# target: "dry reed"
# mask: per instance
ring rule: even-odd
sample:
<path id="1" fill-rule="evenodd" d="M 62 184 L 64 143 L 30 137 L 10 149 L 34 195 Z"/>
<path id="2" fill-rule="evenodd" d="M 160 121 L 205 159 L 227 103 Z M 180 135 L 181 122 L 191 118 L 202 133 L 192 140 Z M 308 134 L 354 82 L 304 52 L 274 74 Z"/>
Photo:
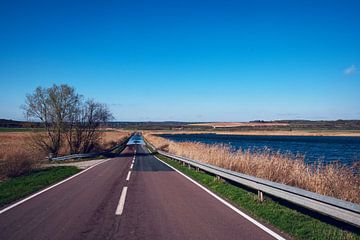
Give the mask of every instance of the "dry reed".
<path id="1" fill-rule="evenodd" d="M 46 159 L 47 153 L 43 151 L 37 146 L 34 143 L 33 139 L 40 134 L 45 134 L 43 133 L 15 132 L 4 132 L 0 134 L 0 180 L 10 177 L 18 176 L 28 172 L 37 167 L 38 167 L 42 160 Z M 102 132 L 102 136 L 97 150 L 101 151 L 110 148 L 123 141 L 123 139 L 130 135 L 130 132 L 114 131 Z M 69 153 L 69 147 L 64 143 L 60 151 L 60 155 L 65 155 Z"/>
<path id="2" fill-rule="evenodd" d="M 100 146 L 102 150 L 108 149 L 122 142 L 128 137 L 129 137 L 131 133 L 130 132 L 122 131 L 105 131 L 107 132 L 103 132 L 100 141 Z"/>
<path id="3" fill-rule="evenodd" d="M 240 150 L 235 151 L 228 146 L 219 144 L 211 145 L 195 142 L 174 142 L 161 137 L 156 136 L 146 133 L 145 137 L 155 146 L 176 155 L 181 156 L 215 165 L 224 168 L 276 182 L 294 186 L 314 192 L 360 204 L 360 184 L 359 165 L 351 167 L 344 166 L 338 163 L 330 164 L 325 164 L 318 162 L 312 165 L 306 164 L 302 156 L 293 156 L 289 154 L 274 153 L 267 149 L 253 152 Z"/>
<path id="4" fill-rule="evenodd" d="M 45 154 L 34 146 L 31 141 L 32 137 L 31 133 L 17 132 L 13 132 L 9 133 L 0 133 L 0 179 L 18 176 L 26 173 L 37 167 L 39 159 L 45 159 Z"/>

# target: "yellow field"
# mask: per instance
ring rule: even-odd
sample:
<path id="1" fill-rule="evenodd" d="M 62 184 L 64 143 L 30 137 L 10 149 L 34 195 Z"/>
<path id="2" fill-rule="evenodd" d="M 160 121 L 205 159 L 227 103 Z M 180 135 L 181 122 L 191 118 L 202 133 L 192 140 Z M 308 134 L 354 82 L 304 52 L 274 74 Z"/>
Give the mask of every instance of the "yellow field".
<path id="1" fill-rule="evenodd" d="M 258 122 L 212 122 L 208 123 L 202 123 L 188 124 L 191 126 L 208 126 L 216 128 L 219 127 L 225 128 L 224 127 L 228 128 L 235 127 L 252 127 L 271 126 L 287 126 L 290 124 L 286 123 L 270 123 L 264 122 L 266 123 Z"/>

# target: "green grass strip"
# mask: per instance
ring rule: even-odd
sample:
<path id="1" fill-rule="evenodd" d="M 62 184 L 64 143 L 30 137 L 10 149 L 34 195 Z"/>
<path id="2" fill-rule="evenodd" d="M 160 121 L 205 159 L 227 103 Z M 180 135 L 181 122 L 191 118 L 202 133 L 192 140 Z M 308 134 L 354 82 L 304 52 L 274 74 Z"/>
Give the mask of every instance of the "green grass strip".
<path id="1" fill-rule="evenodd" d="M 170 159 L 161 155 L 157 154 L 160 159 L 179 170 L 223 198 L 227 200 L 247 213 L 257 219 L 259 219 L 272 225 L 296 239 L 304 239 L 308 240 L 313 239 L 322 239 L 326 240 L 333 239 L 360 239 L 360 235 L 346 231 L 295 210 L 282 205 L 268 198 L 267 197 L 263 203 L 259 202 L 256 194 L 250 192 L 221 180 L 215 180 L 214 176 L 202 172 L 198 172 L 194 170 L 182 165 L 176 161 Z"/>
<path id="2" fill-rule="evenodd" d="M 0 207 L 19 199 L 55 183 L 79 172 L 80 170 L 75 167 L 67 166 L 63 166 L 59 167 L 53 167 L 46 169 L 32 171 L 31 173 L 21 176 L 6 180 L 4 182 L 0 182 Z"/>

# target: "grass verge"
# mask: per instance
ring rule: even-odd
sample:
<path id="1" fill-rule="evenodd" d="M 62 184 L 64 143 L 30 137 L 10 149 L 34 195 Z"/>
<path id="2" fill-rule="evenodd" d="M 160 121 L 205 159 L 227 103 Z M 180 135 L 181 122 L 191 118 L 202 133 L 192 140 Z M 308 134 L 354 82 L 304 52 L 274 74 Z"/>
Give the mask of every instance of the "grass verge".
<path id="1" fill-rule="evenodd" d="M 253 193 L 223 181 L 214 180 L 214 177 L 208 174 L 189 169 L 175 161 L 161 155 L 157 154 L 157 157 L 187 175 L 223 198 L 227 200 L 247 213 L 257 219 L 259 219 L 272 225 L 296 239 L 360 239 L 360 234 L 352 233 L 321 221 L 308 215 L 282 205 L 268 198 L 262 203 L 257 200 L 257 195 Z"/>
<path id="2" fill-rule="evenodd" d="M 46 187 L 81 171 L 75 167 L 67 167 L 53 167 L 45 169 L 39 170 L 35 170 L 25 175 L 13 178 L 0 182 L 0 207 L 19 199 Z"/>

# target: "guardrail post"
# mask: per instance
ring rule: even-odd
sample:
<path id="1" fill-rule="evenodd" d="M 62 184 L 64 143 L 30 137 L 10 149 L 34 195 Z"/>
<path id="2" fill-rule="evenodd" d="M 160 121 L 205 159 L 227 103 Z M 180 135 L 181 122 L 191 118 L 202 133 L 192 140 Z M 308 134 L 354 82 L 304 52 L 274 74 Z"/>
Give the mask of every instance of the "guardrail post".
<path id="1" fill-rule="evenodd" d="M 199 172 L 200 171 L 199 167 L 196 167 L 196 172 Z"/>
<path id="2" fill-rule="evenodd" d="M 261 203 L 262 202 L 264 201 L 264 195 L 262 191 L 258 190 L 258 197 Z"/>
<path id="3" fill-rule="evenodd" d="M 191 169 L 191 165 L 189 163 L 188 165 L 188 169 Z"/>
<path id="4" fill-rule="evenodd" d="M 216 181 L 220 181 L 221 179 L 221 177 L 217 175 L 216 175 L 214 180 Z"/>

